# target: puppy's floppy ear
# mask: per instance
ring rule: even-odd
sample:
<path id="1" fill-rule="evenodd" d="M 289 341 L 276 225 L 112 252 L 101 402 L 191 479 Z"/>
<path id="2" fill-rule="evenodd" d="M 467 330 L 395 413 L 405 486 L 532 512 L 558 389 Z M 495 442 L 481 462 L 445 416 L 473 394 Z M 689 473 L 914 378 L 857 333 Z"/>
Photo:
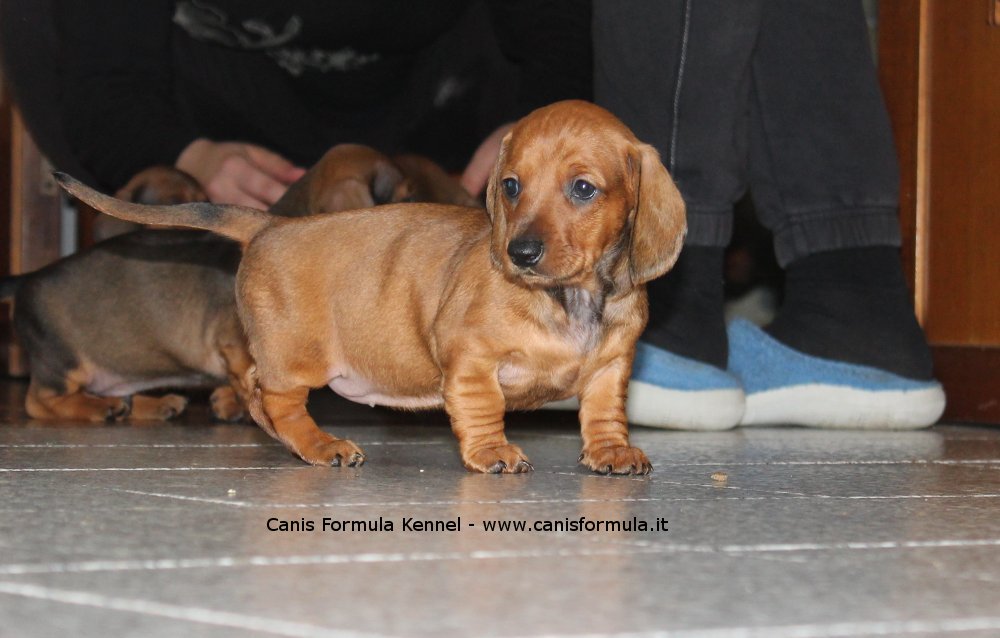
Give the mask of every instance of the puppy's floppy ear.
<path id="1" fill-rule="evenodd" d="M 627 160 L 633 173 L 633 191 L 635 195 L 635 202 L 628 256 L 629 278 L 633 286 L 645 283 L 666 273 L 676 262 L 687 231 L 685 205 L 677 188 L 661 161 L 657 150 L 648 144 L 638 143 L 629 153 Z"/>
<path id="2" fill-rule="evenodd" d="M 492 173 L 488 181 L 486 192 L 486 207 L 487 213 L 491 221 L 496 224 L 496 215 L 501 210 L 502 200 L 502 195 L 500 186 L 500 182 L 505 165 L 511 139 L 513 132 L 508 132 L 502 139 L 499 154 Z"/>
<path id="3" fill-rule="evenodd" d="M 339 180 L 335 183 L 319 191 L 310 194 L 308 207 L 305 214 L 321 214 L 374 207 L 377 203 L 373 197 L 371 185 L 356 178 Z"/>
<path id="4" fill-rule="evenodd" d="M 491 261 L 495 268 L 503 269 L 503 256 L 505 252 L 506 232 L 506 216 L 503 211 L 503 195 L 500 183 L 506 164 L 512 132 L 508 132 L 501 141 L 499 154 L 493 171 L 488 181 L 486 193 L 486 211 L 491 223 L 491 240 L 490 253 Z"/>
<path id="5" fill-rule="evenodd" d="M 313 188 L 310 183 L 308 174 L 290 187 L 288 193 L 301 188 L 308 196 L 307 210 L 296 214 L 316 214 L 368 208 L 382 204 L 401 201 L 409 196 L 410 186 L 400 170 L 386 158 L 380 158 L 371 165 L 369 172 L 356 175 L 352 175 L 331 181 L 322 182 L 324 188 Z"/>

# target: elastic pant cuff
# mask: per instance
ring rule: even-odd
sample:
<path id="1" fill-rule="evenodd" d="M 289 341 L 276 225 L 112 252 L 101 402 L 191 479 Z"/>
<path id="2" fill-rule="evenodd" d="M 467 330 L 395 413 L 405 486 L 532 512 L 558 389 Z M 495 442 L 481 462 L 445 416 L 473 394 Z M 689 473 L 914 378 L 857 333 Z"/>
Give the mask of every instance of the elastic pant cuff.
<path id="1" fill-rule="evenodd" d="M 774 231 L 775 254 L 779 265 L 784 268 L 787 264 L 807 255 L 833 250 L 874 246 L 901 246 L 901 238 L 897 210 L 889 208 L 874 208 L 849 211 L 839 210 L 810 215 L 799 215 Z"/>
<path id="2" fill-rule="evenodd" d="M 733 217 L 732 210 L 716 211 L 693 210 L 688 207 L 687 214 L 688 231 L 685 240 L 685 245 L 720 247 L 726 247 L 731 240 L 733 229 Z"/>

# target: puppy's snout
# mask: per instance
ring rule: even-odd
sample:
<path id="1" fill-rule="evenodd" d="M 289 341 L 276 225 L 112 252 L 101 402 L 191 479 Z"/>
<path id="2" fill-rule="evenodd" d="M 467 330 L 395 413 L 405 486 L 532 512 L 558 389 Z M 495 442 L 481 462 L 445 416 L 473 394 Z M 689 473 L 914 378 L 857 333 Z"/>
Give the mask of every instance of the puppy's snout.
<path id="1" fill-rule="evenodd" d="M 533 266 L 541 260 L 544 252 L 544 244 L 541 240 L 520 238 L 510 242 L 507 249 L 508 254 L 515 265 L 522 267 L 528 267 Z"/>

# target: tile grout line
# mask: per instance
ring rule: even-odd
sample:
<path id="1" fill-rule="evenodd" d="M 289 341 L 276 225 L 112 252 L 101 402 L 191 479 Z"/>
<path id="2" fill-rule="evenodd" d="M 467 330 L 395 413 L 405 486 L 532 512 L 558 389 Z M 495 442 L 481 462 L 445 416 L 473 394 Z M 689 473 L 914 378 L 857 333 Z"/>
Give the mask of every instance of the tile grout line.
<path id="1" fill-rule="evenodd" d="M 132 571 L 164 571 L 188 569 L 340 565 L 351 564 L 414 563 L 441 561 L 518 559 L 527 558 L 609 556 L 664 553 L 656 548 L 638 548 L 633 551 L 623 552 L 616 548 L 595 548 L 589 549 L 518 550 L 476 550 L 468 552 L 435 552 L 379 553 L 229 557 L 173 559 L 79 561 L 74 563 L 0 565 L 0 576 L 13 576 L 64 573 L 114 572 Z"/>
<path id="2" fill-rule="evenodd" d="M 0 582 L 0 594 L 57 602 L 67 604 L 133 613 L 209 625 L 234 628 L 297 638 L 328 638 L 382 636 L 377 634 L 330 629 L 315 625 L 195 607 L 188 607 L 140 599 L 126 598 L 12 582 Z"/>
<path id="3" fill-rule="evenodd" d="M 184 449 L 191 448 L 195 449 L 204 448 L 285 448 L 282 443 L 210 443 L 146 444 L 47 444 L 0 444 L 0 449 L 50 449 L 109 448 L 175 448 Z M 388 446 L 397 445 L 401 446 L 418 445 L 449 445 L 451 441 L 369 441 L 367 442 L 358 442 L 357 445 L 374 446 Z"/>
<path id="4" fill-rule="evenodd" d="M 1000 617 L 968 617 L 937 620 L 879 620 L 821 624 L 806 624 L 753 627 L 721 627 L 717 628 L 643 631 L 635 632 L 595 634 L 552 634 L 526 635 L 519 638 L 609 638 L 843 638 L 882 635 L 911 635 L 977 631 L 988 631 L 1000 629 Z"/>
<path id="5" fill-rule="evenodd" d="M 300 464 L 293 466 L 237 466 L 231 467 L 213 466 L 191 467 L 136 467 L 132 468 L 126 467 L 86 468 L 0 468 L 0 473 L 39 472 L 97 472 L 106 471 L 110 472 L 173 471 L 239 471 L 262 470 L 296 470 L 311 469 L 312 466 Z"/>
<path id="6" fill-rule="evenodd" d="M 547 504 L 600 503 L 636 502 L 660 502 L 666 500 L 704 500 L 695 498 L 687 499 L 635 498 L 601 499 L 520 499 L 498 500 L 432 501 L 418 501 L 406 502 L 402 501 L 368 502 L 289 503 L 256 503 L 216 498 L 211 498 L 132 490 L 121 488 L 105 488 L 111 491 L 136 495 L 239 507 L 266 509 L 302 509 L 366 507 L 437 506 L 472 505 L 502 505 Z"/>
<path id="7" fill-rule="evenodd" d="M 797 492 L 751 488 L 713 483 L 699 483 L 659 480 L 649 477 L 612 476 L 608 475 L 592 474 L 588 475 L 569 472 L 546 472 L 553 475 L 586 476 L 599 480 L 606 480 L 623 481 L 627 480 L 647 482 L 651 484 L 690 487 L 709 488 L 713 490 L 720 490 L 744 492 L 755 494 L 763 494 L 768 496 L 726 497 L 730 500 L 801 499 L 864 500 L 944 499 L 981 498 L 1000 498 L 1000 493 L 959 494 L 875 495 L 844 495 L 812 494 Z M 717 500 L 707 498 L 693 498 L 688 500 Z"/>
<path id="8" fill-rule="evenodd" d="M 840 466 L 897 465 L 1000 465 L 1000 458 L 996 459 L 927 459 L 869 460 L 784 461 L 739 461 L 691 462 L 675 461 L 666 463 L 665 467 L 708 467 L 727 466 L 731 467 L 780 466 Z M 577 465 L 546 466 L 550 469 L 572 469 L 581 467 Z"/>
<path id="9" fill-rule="evenodd" d="M 115 488 L 106 488 L 111 491 L 135 495 L 242 508 L 267 509 L 308 509 L 370 507 L 494 505 L 574 504 L 579 503 L 660 503 L 720 501 L 801 500 L 814 498 L 829 499 L 858 500 L 949 498 L 1000 498 L 1000 494 L 972 495 L 917 495 L 875 496 L 773 495 L 732 496 L 711 498 L 703 497 L 648 497 L 550 499 L 457 500 L 427 501 L 341 502 L 303 503 L 255 503 L 247 501 L 182 495 Z M 719 489 L 718 486 L 685 484 L 695 486 Z"/>
<path id="10" fill-rule="evenodd" d="M 126 598 L 12 582 L 0 582 L 0 594 L 131 613 L 215 626 L 227 627 L 296 638 L 338 638 L 352 636 L 381 636 L 385 635 L 332 629 L 312 624 L 281 620 L 195 607 L 188 607 L 140 599 Z M 923 634 L 949 632 L 983 631 L 1000 629 L 1000 617 L 969 617 L 937 620 L 883 621 L 859 621 L 843 623 L 784 625 L 761 627 L 735 627 L 600 634 L 614 638 L 735 638 L 847 638 L 854 636 L 900 634 Z M 541 634 L 524 636 L 526 638 L 591 638 L 586 634 Z"/>
<path id="11" fill-rule="evenodd" d="M 41 564 L 14 564 L 0 565 L 0 576 L 10 576 L 68 573 L 143 571 L 165 571 L 187 569 L 309 566 L 386 563 L 413 563 L 443 561 L 482 560 L 502 560 L 532 558 L 575 557 L 616 557 L 655 554 L 688 553 L 749 555 L 760 553 L 785 553 L 811 551 L 867 551 L 923 549 L 967 549 L 981 547 L 1000 547 L 1000 539 L 943 539 L 927 541 L 890 541 L 827 543 L 781 543 L 746 545 L 714 545 L 666 544 L 635 540 L 624 547 L 567 548 L 547 550 L 477 550 L 469 552 L 431 552 L 336 554 L 191 558 L 182 559 L 174 558 L 139 560 L 99 560 Z"/>

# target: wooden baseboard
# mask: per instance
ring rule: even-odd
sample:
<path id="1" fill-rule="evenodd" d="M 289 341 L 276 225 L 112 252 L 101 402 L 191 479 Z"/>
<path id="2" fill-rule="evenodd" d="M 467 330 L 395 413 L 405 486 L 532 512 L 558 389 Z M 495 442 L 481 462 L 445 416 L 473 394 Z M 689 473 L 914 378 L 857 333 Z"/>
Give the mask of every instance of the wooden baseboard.
<path id="1" fill-rule="evenodd" d="M 935 374 L 944 386 L 947 397 L 947 405 L 943 420 L 995 424 L 1000 425 L 1000 347 L 933 346 Z"/>

